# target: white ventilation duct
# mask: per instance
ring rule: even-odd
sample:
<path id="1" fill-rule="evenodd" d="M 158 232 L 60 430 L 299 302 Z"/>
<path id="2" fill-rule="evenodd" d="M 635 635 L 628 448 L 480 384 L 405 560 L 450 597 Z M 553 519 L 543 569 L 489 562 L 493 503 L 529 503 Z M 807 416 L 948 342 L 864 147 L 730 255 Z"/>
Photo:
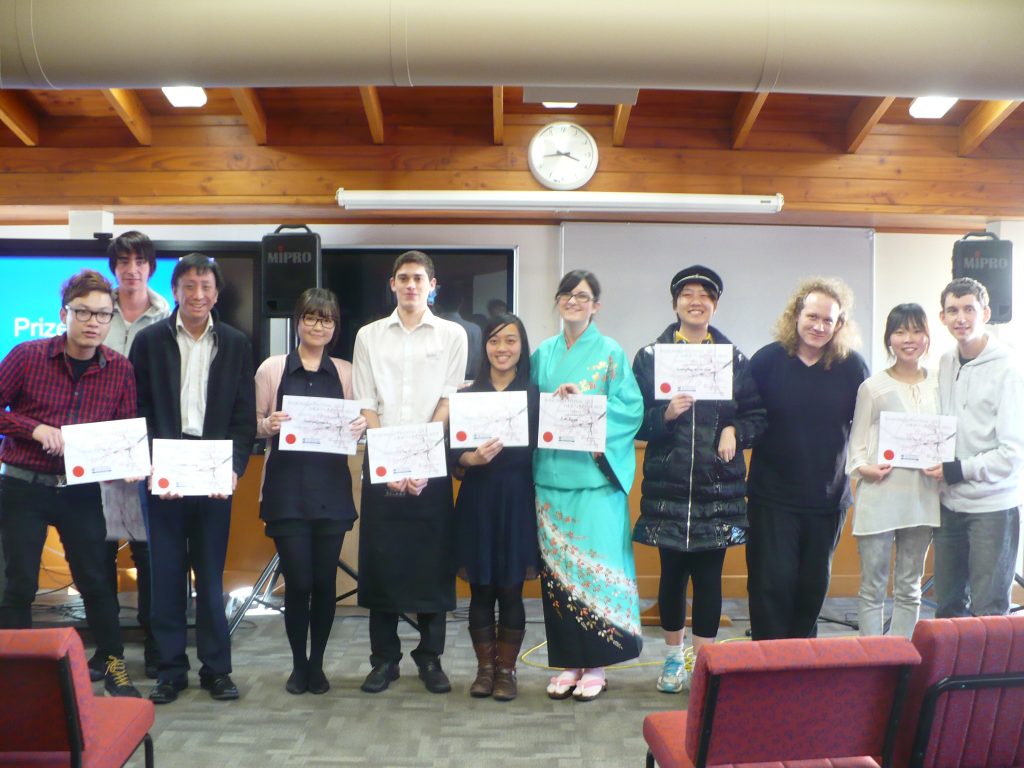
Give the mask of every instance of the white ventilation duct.
<path id="1" fill-rule="evenodd" d="M 965 98 L 1024 98 L 1024 1 L 1015 0 L 630 0 L 289 0 L 0 0 L 0 88 L 152 87 L 183 84 L 204 86 L 461 85 L 558 85 L 908 96 L 937 93 Z"/>

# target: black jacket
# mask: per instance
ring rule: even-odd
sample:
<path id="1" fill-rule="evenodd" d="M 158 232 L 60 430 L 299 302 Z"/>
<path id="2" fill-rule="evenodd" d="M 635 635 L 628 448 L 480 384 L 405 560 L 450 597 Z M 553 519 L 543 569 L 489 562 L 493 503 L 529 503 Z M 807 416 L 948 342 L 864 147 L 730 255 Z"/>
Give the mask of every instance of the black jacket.
<path id="1" fill-rule="evenodd" d="M 743 449 L 749 448 L 766 427 L 766 416 L 746 357 L 733 346 L 733 399 L 729 401 L 699 401 L 672 423 L 666 424 L 663 417 L 669 401 L 654 399 L 654 344 L 641 348 L 634 361 L 633 369 L 645 402 L 644 420 L 636 439 L 648 440 L 643 467 L 641 514 L 634 532 L 634 541 L 680 551 L 696 551 L 722 548 L 745 542 L 747 529 L 745 464 Z M 717 452 L 721 431 L 731 425 L 736 431 L 737 453 L 731 462 L 722 462 Z M 655 343 L 673 344 L 674 323 L 666 329 Z M 730 344 L 729 339 L 712 326 L 709 330 L 715 344 Z"/>
<path id="2" fill-rule="evenodd" d="M 233 441 L 233 470 L 240 477 L 245 471 L 255 438 L 256 426 L 253 356 L 250 342 L 242 332 L 220 321 L 215 312 L 213 330 L 216 337 L 216 352 L 210 365 L 203 433 L 204 439 L 229 439 Z M 180 439 L 182 425 L 180 399 L 180 355 L 176 335 L 177 307 L 170 317 L 139 331 L 130 351 L 130 359 L 135 369 L 138 403 L 138 416 L 146 418 L 150 439 Z"/>

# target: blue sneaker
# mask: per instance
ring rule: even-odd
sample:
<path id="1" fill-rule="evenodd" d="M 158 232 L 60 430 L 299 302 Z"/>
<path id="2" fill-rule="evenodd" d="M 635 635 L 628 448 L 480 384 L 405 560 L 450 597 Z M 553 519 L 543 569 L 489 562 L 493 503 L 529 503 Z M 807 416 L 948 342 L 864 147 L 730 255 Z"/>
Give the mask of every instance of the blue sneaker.
<path id="1" fill-rule="evenodd" d="M 669 693 L 680 693 L 685 689 L 689 690 L 695 658 L 695 654 L 688 646 L 684 651 L 682 657 L 676 656 L 666 657 L 657 682 L 657 689 L 662 692 Z"/>

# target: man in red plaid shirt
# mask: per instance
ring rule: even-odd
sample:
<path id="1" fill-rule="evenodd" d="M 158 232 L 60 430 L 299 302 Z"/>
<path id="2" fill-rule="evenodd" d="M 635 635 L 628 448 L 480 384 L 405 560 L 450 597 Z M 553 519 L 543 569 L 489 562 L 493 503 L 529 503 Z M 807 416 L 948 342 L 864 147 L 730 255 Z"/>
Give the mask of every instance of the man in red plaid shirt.
<path id="1" fill-rule="evenodd" d="M 0 452 L 0 529 L 6 564 L 7 583 L 0 610 L 0 628 L 30 628 L 31 608 L 36 593 L 41 556 L 49 524 L 58 529 L 74 581 L 83 599 L 88 625 L 97 644 L 97 651 L 106 661 L 104 688 L 113 696 L 139 696 L 125 669 L 116 595 L 105 570 L 106 532 L 98 484 L 65 485 L 61 425 L 130 418 L 135 416 L 136 396 L 133 370 L 126 358 L 103 346 L 113 314 L 111 284 L 96 271 L 84 270 L 63 285 L 60 317 L 68 330 L 60 336 L 17 344 L 0 364 L 0 410 L 0 430 L 4 437 Z"/>

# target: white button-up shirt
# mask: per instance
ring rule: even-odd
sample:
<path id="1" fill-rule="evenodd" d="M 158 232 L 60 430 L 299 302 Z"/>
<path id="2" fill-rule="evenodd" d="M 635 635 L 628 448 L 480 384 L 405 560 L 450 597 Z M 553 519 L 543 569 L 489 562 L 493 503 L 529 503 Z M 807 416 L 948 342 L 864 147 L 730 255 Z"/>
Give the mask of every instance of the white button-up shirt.
<path id="1" fill-rule="evenodd" d="M 181 359 L 180 370 L 180 403 L 183 434 L 202 438 L 204 425 L 210 365 L 216 353 L 216 336 L 213 330 L 213 321 L 210 315 L 206 328 L 198 339 L 194 339 L 184 326 L 179 313 L 176 317 L 177 341 Z"/>
<path id="2" fill-rule="evenodd" d="M 418 326 L 408 331 L 402 324 L 396 309 L 390 316 L 367 325 L 358 330 L 353 353 L 353 385 L 355 398 L 363 402 L 363 408 L 377 412 L 382 427 L 423 423 L 430 421 L 440 401 L 457 391 L 464 378 L 467 356 L 467 338 L 465 330 L 458 324 L 437 317 L 427 308 Z"/>

